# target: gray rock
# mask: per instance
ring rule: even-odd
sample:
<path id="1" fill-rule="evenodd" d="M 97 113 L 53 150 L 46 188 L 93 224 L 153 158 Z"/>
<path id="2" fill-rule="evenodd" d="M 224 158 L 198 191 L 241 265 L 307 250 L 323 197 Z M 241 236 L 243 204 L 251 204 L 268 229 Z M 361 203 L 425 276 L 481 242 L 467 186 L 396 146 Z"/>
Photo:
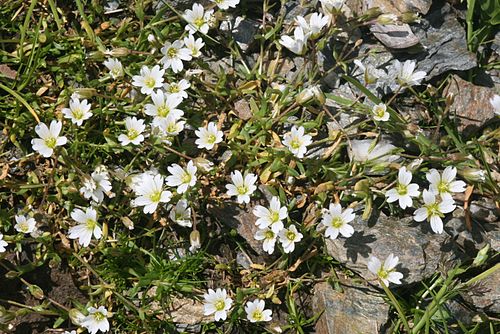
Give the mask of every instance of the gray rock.
<path id="1" fill-rule="evenodd" d="M 365 287 L 357 287 L 343 286 L 344 292 L 335 291 L 328 283 L 318 283 L 314 288 L 314 294 L 312 302 L 313 310 L 315 314 L 324 311 L 316 324 L 316 333 L 320 334 L 361 333 L 378 333 L 382 332 L 382 328 L 388 319 L 389 306 L 384 300 L 381 295 Z"/>
<path id="2" fill-rule="evenodd" d="M 482 280 L 472 287 L 467 291 L 461 294 L 466 299 L 472 300 L 472 303 L 478 308 L 486 312 L 491 313 L 500 314 L 500 270 L 497 270 L 489 276 Z"/>
<path id="3" fill-rule="evenodd" d="M 454 100 L 450 108 L 451 115 L 456 115 L 456 121 L 459 131 L 465 131 L 466 134 L 475 130 L 487 121 L 496 117 L 493 106 L 490 103 L 490 99 L 495 95 L 495 91 L 491 88 L 478 86 L 462 79 L 456 75 L 453 75 L 446 90 L 448 94 L 453 94 Z"/>
<path id="4" fill-rule="evenodd" d="M 405 49 L 416 45 L 419 43 L 419 39 L 412 31 L 408 24 L 395 25 L 391 24 L 385 25 L 375 24 L 370 27 L 370 30 L 378 40 L 382 42 L 386 47 L 393 49 Z"/>
<path id="5" fill-rule="evenodd" d="M 412 29 L 415 34 L 420 40 L 425 52 L 420 54 L 415 58 L 418 62 L 418 70 L 425 71 L 428 73 L 427 80 L 448 71 L 453 70 L 464 71 L 472 68 L 477 67 L 476 56 L 467 50 L 466 34 L 464 29 L 457 19 L 450 5 L 446 2 L 442 7 L 431 13 L 425 18 L 422 19 L 420 24 Z"/>
<path id="6" fill-rule="evenodd" d="M 256 21 L 247 18 L 237 17 L 235 21 L 234 27 L 232 31 L 232 35 L 234 39 L 243 51 L 246 52 L 251 50 L 251 46 L 255 43 L 255 36 L 259 30 L 260 24 Z"/>
<path id="7" fill-rule="evenodd" d="M 439 235 L 432 232 L 428 223 L 417 223 L 410 217 L 400 219 L 387 217 L 382 212 L 379 217 L 373 216 L 368 222 L 364 221 L 358 216 L 352 224 L 356 232 L 349 239 L 339 238 L 335 240 L 326 239 L 327 253 L 344 264 L 350 269 L 357 272 L 364 278 L 370 280 L 376 278 L 367 268 L 368 259 L 371 254 L 383 260 L 391 253 L 399 257 L 399 264 L 397 268 L 404 275 L 403 284 L 411 284 L 433 275 L 444 262 L 452 262 L 456 261 L 457 251 L 453 243 L 445 234 Z"/>
<path id="8" fill-rule="evenodd" d="M 390 0 L 347 0 L 347 5 L 354 11 L 360 13 L 365 13 L 369 9 L 375 7 L 379 7 L 383 13 L 402 14 L 408 12 L 419 13 L 426 14 L 429 10 L 432 4 L 432 0 L 396 0 L 398 1 Z"/>

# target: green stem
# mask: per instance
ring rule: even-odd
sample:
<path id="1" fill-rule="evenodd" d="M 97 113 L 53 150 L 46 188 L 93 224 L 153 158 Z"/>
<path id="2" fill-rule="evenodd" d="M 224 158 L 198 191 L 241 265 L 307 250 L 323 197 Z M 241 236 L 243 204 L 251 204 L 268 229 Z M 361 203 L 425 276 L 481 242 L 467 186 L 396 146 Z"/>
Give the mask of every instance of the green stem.
<path id="1" fill-rule="evenodd" d="M 396 309 L 403 324 L 407 332 L 410 333 L 411 331 L 405 315 L 400 305 L 395 297 L 390 290 L 384 283 L 384 282 L 380 280 L 380 283 L 384 290 L 386 294 L 389 298 L 393 304 Z"/>

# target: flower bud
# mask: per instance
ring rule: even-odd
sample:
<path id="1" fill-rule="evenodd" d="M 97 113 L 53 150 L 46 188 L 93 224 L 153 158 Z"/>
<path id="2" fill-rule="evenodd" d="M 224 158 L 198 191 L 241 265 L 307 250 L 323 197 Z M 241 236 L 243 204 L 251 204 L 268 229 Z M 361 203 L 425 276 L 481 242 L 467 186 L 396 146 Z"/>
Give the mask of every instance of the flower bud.
<path id="1" fill-rule="evenodd" d="M 74 95 L 80 99 L 87 99 L 91 98 L 96 95 L 96 89 L 92 88 L 77 88 L 76 90 L 75 88 L 73 95 L 72 93 L 72 98 Z"/>
<path id="2" fill-rule="evenodd" d="M 473 266 L 478 266 L 483 264 L 488 258 L 488 253 L 490 246 L 488 243 L 485 247 L 484 247 L 478 252 L 476 257 L 473 262 Z"/>
<path id="3" fill-rule="evenodd" d="M 316 101 L 320 104 L 324 104 L 326 100 L 326 98 L 320 87 L 317 85 L 315 86 L 311 86 L 301 91 L 296 97 L 296 102 L 301 105 L 304 105 L 310 102 Z"/>
<path id="4" fill-rule="evenodd" d="M 194 251 L 195 253 L 197 249 L 201 248 L 201 246 L 200 233 L 196 230 L 195 230 L 190 233 L 190 246 L 189 251 L 193 253 Z"/>
<path id="5" fill-rule="evenodd" d="M 376 18 L 382 14 L 382 12 L 379 7 L 371 7 L 373 8 L 369 8 L 364 14 L 367 18 L 368 19 Z"/>
<path id="6" fill-rule="evenodd" d="M 103 61 L 105 57 L 105 53 L 101 51 L 92 51 L 94 52 L 90 52 L 87 56 L 87 59 L 101 62 Z"/>
<path id="7" fill-rule="evenodd" d="M 130 50 L 126 48 L 122 47 L 121 48 L 117 48 L 110 51 L 107 51 L 106 54 L 115 57 L 119 57 L 126 56 L 130 54 Z"/>
<path id="8" fill-rule="evenodd" d="M 201 157 L 197 157 L 193 161 L 197 168 L 198 168 L 203 172 L 207 173 L 210 172 L 213 168 L 214 164 L 210 161 L 206 159 Z"/>
<path id="9" fill-rule="evenodd" d="M 468 181 L 473 182 L 478 182 L 482 183 L 486 181 L 485 171 L 480 169 L 467 167 L 462 168 L 464 169 L 459 169 L 458 173 L 462 176 Z"/>
<path id="10" fill-rule="evenodd" d="M 404 23 L 409 23 L 407 24 L 414 23 L 420 23 L 420 17 L 418 13 L 416 13 L 406 12 L 401 15 L 400 20 Z"/>
<path id="11" fill-rule="evenodd" d="M 81 326 L 81 323 L 82 321 L 85 317 L 86 316 L 77 309 L 73 308 L 68 313 L 68 315 L 72 323 L 77 326 Z"/>
<path id="12" fill-rule="evenodd" d="M 383 14 L 379 16 L 378 15 L 376 22 L 382 25 L 384 25 L 396 24 L 399 18 L 394 14 Z"/>

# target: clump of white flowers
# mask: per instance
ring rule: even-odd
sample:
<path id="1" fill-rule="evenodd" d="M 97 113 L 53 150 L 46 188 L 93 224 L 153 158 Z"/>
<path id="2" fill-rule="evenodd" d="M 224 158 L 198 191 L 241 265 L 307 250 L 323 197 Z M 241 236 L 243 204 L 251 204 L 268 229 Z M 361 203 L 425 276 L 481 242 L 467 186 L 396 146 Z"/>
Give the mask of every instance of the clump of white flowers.
<path id="1" fill-rule="evenodd" d="M 132 206 L 137 206 L 135 207 L 143 206 L 143 212 L 146 214 L 155 212 L 160 203 L 168 203 L 171 198 L 172 194 L 169 190 L 164 190 L 164 177 L 159 174 L 154 175 L 147 172 L 140 175 L 134 186 L 134 191 L 138 197 L 132 201 Z"/>
<path id="2" fill-rule="evenodd" d="M 144 136 L 142 133 L 144 132 L 145 128 L 144 120 L 133 117 L 127 117 L 125 120 L 126 133 L 118 135 L 118 139 L 121 143 L 121 145 L 125 146 L 129 144 L 138 145 L 144 140 Z"/>
<path id="3" fill-rule="evenodd" d="M 414 183 L 410 183 L 412 179 L 412 173 L 402 166 L 398 173 L 398 179 L 396 187 L 386 192 L 387 202 L 391 203 L 397 201 L 399 202 L 399 206 L 403 209 L 413 206 L 413 202 L 412 197 L 418 197 L 420 194 L 418 185 Z"/>
<path id="4" fill-rule="evenodd" d="M 48 128 L 45 123 L 40 123 L 35 127 L 35 131 L 39 136 L 41 138 L 36 138 L 31 141 L 33 149 L 38 152 L 43 156 L 47 158 L 53 154 L 54 150 L 57 146 L 64 146 L 67 142 L 67 138 L 64 136 L 59 136 L 62 128 L 62 122 L 53 120 Z"/>
<path id="5" fill-rule="evenodd" d="M 204 294 L 205 303 L 204 304 L 204 315 L 210 315 L 214 314 L 215 321 L 226 320 L 228 312 L 232 305 L 232 299 L 228 297 L 226 290 L 218 288 L 215 291 L 211 289 L 208 290 L 208 293 Z"/>
<path id="6" fill-rule="evenodd" d="M 166 120 L 169 116 L 176 120 L 183 116 L 184 112 L 177 108 L 182 101 L 182 97 L 174 94 L 167 95 L 161 90 L 156 91 L 151 94 L 151 99 L 154 104 L 149 104 L 149 103 L 145 105 L 145 113 L 150 116 L 154 116 L 153 123 L 154 126 L 160 126 L 162 120 Z"/>
<path id="7" fill-rule="evenodd" d="M 36 221 L 34 218 L 25 216 L 23 215 L 16 215 L 15 218 L 16 224 L 14 225 L 14 229 L 18 232 L 26 234 L 30 234 L 34 232 L 36 229 Z"/>
<path id="8" fill-rule="evenodd" d="M 102 235 L 102 231 L 100 227 L 97 222 L 97 212 L 94 208 L 90 207 L 85 209 L 85 213 L 82 209 L 76 209 L 71 212 L 71 216 L 79 225 L 74 226 L 69 229 L 69 239 L 78 239 L 79 244 L 86 248 L 89 244 L 93 235 L 98 241 Z"/>
<path id="9" fill-rule="evenodd" d="M 104 306 L 97 307 L 99 308 L 90 307 L 87 309 L 88 315 L 82 319 L 81 323 L 80 323 L 82 327 L 86 328 L 91 334 L 95 334 L 100 331 L 104 333 L 108 331 L 109 329 L 108 312 Z"/>
<path id="10" fill-rule="evenodd" d="M 272 310 L 265 310 L 265 301 L 258 299 L 253 300 L 255 301 L 250 301 L 246 303 L 245 310 L 248 320 L 253 323 L 258 322 L 262 322 L 262 321 L 266 322 L 272 320 Z"/>
<path id="11" fill-rule="evenodd" d="M 305 134 L 305 129 L 301 126 L 299 127 L 293 126 L 290 132 L 286 133 L 284 136 L 283 144 L 289 149 L 292 154 L 299 158 L 303 158 L 307 152 L 307 148 L 312 142 L 312 136 Z"/>
<path id="12" fill-rule="evenodd" d="M 91 199 L 98 203 L 102 202 L 104 198 L 104 194 L 109 194 L 112 188 L 108 173 L 104 166 L 99 166 L 90 176 L 85 177 L 83 181 L 83 185 L 80 189 L 80 193 L 87 199 Z"/>
<path id="13" fill-rule="evenodd" d="M 222 142 L 223 136 L 223 132 L 217 129 L 217 125 L 211 121 L 206 127 L 201 127 L 196 130 L 195 133 L 198 138 L 195 142 L 200 149 L 204 148 L 210 151 L 218 143 Z"/>
<path id="14" fill-rule="evenodd" d="M 226 184 L 227 191 L 227 195 L 231 197 L 236 195 L 237 199 L 237 202 L 241 204 L 250 202 L 250 197 L 254 192 L 258 188 L 254 185 L 257 180 L 257 176 L 251 173 L 247 173 L 246 172 L 244 176 L 239 170 L 232 172 L 231 175 L 232 184 Z"/>
<path id="15" fill-rule="evenodd" d="M 317 228 L 319 230 L 325 228 L 325 237 L 335 239 L 338 237 L 339 233 L 343 236 L 347 238 L 351 237 L 354 233 L 354 229 L 351 225 L 347 224 L 355 219 L 355 215 L 352 208 L 347 208 L 344 211 L 339 203 L 334 204 L 330 204 L 328 211 L 326 209 L 321 221 Z"/>
<path id="16" fill-rule="evenodd" d="M 397 284 L 401 284 L 401 279 L 403 278 L 403 274 L 396 271 L 396 267 L 399 261 L 399 258 L 391 253 L 386 259 L 383 263 L 375 256 L 371 256 L 368 261 L 367 265 L 369 270 L 374 274 L 387 286 L 391 283 Z"/>
<path id="17" fill-rule="evenodd" d="M 62 112 L 66 119 L 70 119 L 72 123 L 76 124 L 77 126 L 81 126 L 85 120 L 89 119 L 93 115 L 90 110 L 91 106 L 86 99 L 80 101 L 77 96 L 72 96 L 72 97 L 69 103 L 69 108 L 62 108 Z"/>

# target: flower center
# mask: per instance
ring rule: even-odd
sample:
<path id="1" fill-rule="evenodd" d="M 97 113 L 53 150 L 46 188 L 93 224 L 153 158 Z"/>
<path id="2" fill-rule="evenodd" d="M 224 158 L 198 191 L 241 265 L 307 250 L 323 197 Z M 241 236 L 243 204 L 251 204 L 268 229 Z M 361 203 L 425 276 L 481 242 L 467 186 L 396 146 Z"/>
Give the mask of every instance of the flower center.
<path id="1" fill-rule="evenodd" d="M 194 20 L 194 25 L 199 28 L 205 24 L 205 21 L 203 17 L 201 17 Z"/>
<path id="2" fill-rule="evenodd" d="M 27 233 L 29 231 L 29 227 L 27 223 L 21 223 L 19 227 L 19 228 L 22 232 Z"/>
<path id="3" fill-rule="evenodd" d="M 121 74 L 121 69 L 119 68 L 113 68 L 111 71 L 114 76 L 120 76 Z"/>
<path id="4" fill-rule="evenodd" d="M 384 108 L 383 108 L 379 106 L 378 105 L 375 109 L 375 113 L 377 117 L 383 117 L 385 113 L 385 112 Z"/>
<path id="5" fill-rule="evenodd" d="M 156 82 L 155 78 L 151 77 L 147 77 L 144 81 L 146 86 L 149 88 L 154 88 L 156 83 Z"/>
<path id="6" fill-rule="evenodd" d="M 274 211 L 274 212 L 271 213 L 271 217 L 270 217 L 272 222 L 274 223 L 279 221 L 280 220 L 279 217 L 279 212 Z"/>
<path id="7" fill-rule="evenodd" d="M 343 221 L 341 217 L 334 217 L 332 220 L 332 225 L 334 228 L 338 228 L 342 227 L 343 223 Z"/>
<path id="8" fill-rule="evenodd" d="M 399 183 L 397 187 L 397 191 L 399 195 L 403 196 L 407 194 L 408 192 L 407 186 L 403 184 L 401 184 Z"/>
<path id="9" fill-rule="evenodd" d="M 52 137 L 45 139 L 45 145 L 50 148 L 55 148 L 57 142 L 56 138 Z"/>
<path id="10" fill-rule="evenodd" d="M 214 305 L 217 311 L 221 311 L 224 310 L 225 306 L 225 301 L 223 300 L 218 300 Z"/>
<path id="11" fill-rule="evenodd" d="M 173 58 L 177 56 L 178 52 L 179 51 L 175 48 L 172 47 L 167 50 L 167 55 L 169 58 Z"/>
<path id="12" fill-rule="evenodd" d="M 257 310 L 253 312 L 252 317 L 253 319 L 257 321 L 261 321 L 263 319 L 263 315 L 261 311 Z"/>
<path id="13" fill-rule="evenodd" d="M 389 275 L 389 271 L 387 271 L 383 268 L 380 268 L 377 273 L 378 276 L 383 279 L 387 279 L 387 278 Z"/>
<path id="14" fill-rule="evenodd" d="M 86 225 L 87 229 L 93 231 L 95 227 L 97 224 L 97 222 L 95 220 L 91 219 L 87 219 L 86 221 Z"/>
<path id="15" fill-rule="evenodd" d="M 297 139 L 293 139 L 290 144 L 290 146 L 294 149 L 299 149 L 301 145 L 300 141 Z"/>
<path id="16" fill-rule="evenodd" d="M 237 187 L 237 190 L 240 195 L 243 195 L 247 193 L 248 191 L 248 187 L 244 185 Z"/>
<path id="17" fill-rule="evenodd" d="M 449 187 L 448 183 L 441 181 L 438 184 L 437 188 L 439 193 L 448 193 L 449 191 Z"/>
<path id="18" fill-rule="evenodd" d="M 133 129 L 129 129 L 127 133 L 128 138 L 132 140 L 138 137 L 139 133 L 137 130 Z"/>
<path id="19" fill-rule="evenodd" d="M 269 231 L 266 231 L 265 235 L 266 239 L 273 239 L 275 235 L 275 233 L 271 230 L 267 230 Z"/>
<path id="20" fill-rule="evenodd" d="M 171 93 L 178 93 L 180 91 L 179 86 L 175 84 L 171 84 L 169 87 L 168 91 Z"/>
<path id="21" fill-rule="evenodd" d="M 216 136 L 214 134 L 210 134 L 209 136 L 208 134 L 207 141 L 207 142 L 211 144 L 215 143 L 216 139 Z"/>
<path id="22" fill-rule="evenodd" d="M 170 123 L 167 127 L 167 132 L 169 133 L 173 133 L 177 132 L 177 127 L 175 122 Z"/>
<path id="23" fill-rule="evenodd" d="M 190 182 L 192 177 L 191 176 L 189 173 L 185 172 L 181 179 L 183 183 L 187 183 L 186 184 Z"/>
<path id="24" fill-rule="evenodd" d="M 158 107 L 157 112 L 158 116 L 163 117 L 167 117 L 170 112 L 170 110 L 166 105 L 162 105 Z"/>
<path id="25" fill-rule="evenodd" d="M 82 119 L 84 115 L 83 111 L 79 108 L 78 108 L 72 111 L 72 113 L 74 118 L 78 120 Z"/>
<path id="26" fill-rule="evenodd" d="M 295 240 L 296 236 L 296 234 L 292 231 L 288 231 L 286 234 L 287 239 L 291 241 Z"/>
<path id="27" fill-rule="evenodd" d="M 427 206 L 426 205 L 428 217 L 435 216 L 444 217 L 444 216 L 439 210 L 439 205 L 438 203 L 434 203 Z"/>
<path id="28" fill-rule="evenodd" d="M 97 312 L 93 314 L 94 319 L 97 321 L 101 321 L 105 319 L 106 317 L 105 315 L 99 312 Z"/>
<path id="29" fill-rule="evenodd" d="M 152 193 L 149 197 L 152 202 L 158 202 L 160 201 L 162 192 L 160 191 L 156 191 Z"/>

